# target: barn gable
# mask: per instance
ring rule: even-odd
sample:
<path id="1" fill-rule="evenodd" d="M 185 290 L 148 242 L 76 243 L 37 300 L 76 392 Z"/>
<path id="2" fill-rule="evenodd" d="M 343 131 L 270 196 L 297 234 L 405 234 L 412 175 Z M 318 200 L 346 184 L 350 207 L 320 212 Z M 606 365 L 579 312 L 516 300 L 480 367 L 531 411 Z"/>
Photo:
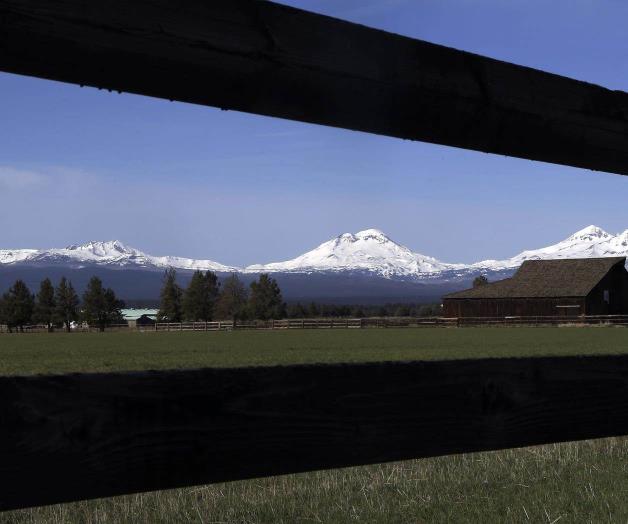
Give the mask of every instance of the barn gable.
<path id="1" fill-rule="evenodd" d="M 443 312 L 446 317 L 494 317 L 517 316 L 564 316 L 624 314 L 628 313 L 628 273 L 625 268 L 626 257 L 608 257 L 604 258 L 546 260 L 535 260 L 525 261 L 513 277 L 474 288 L 446 295 L 443 301 L 444 308 Z"/>
<path id="2" fill-rule="evenodd" d="M 542 260 L 529 260 L 524 262 L 513 277 L 474 288 L 446 295 L 444 299 L 522 298 L 584 297 L 589 294 L 602 279 L 616 266 L 626 262 L 626 257 L 607 257 L 605 258 Z"/>

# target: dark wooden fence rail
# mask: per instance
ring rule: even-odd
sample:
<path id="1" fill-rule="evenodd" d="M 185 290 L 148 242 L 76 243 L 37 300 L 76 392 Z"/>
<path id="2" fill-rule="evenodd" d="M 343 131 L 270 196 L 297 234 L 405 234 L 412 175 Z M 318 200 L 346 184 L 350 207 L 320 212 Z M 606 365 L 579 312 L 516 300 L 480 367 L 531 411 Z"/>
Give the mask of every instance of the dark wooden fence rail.
<path id="1" fill-rule="evenodd" d="M 458 327 L 474 326 L 478 327 L 501 326 L 507 327 L 524 326 L 628 326 L 628 315 L 599 315 L 595 316 L 569 316 L 501 317 L 472 317 L 462 318 L 434 317 L 411 317 L 339 318 L 290 319 L 259 321 L 240 321 L 236 323 L 235 329 L 246 330 L 339 329 L 397 328 Z M 234 329 L 233 321 L 158 323 L 151 326 L 141 326 L 134 328 L 147 331 L 221 331 Z"/>
<path id="2" fill-rule="evenodd" d="M 257 476 L 623 434 L 628 434 L 628 357 L 556 358 L 339 365 L 109 374 L 0 378 L 0 508 L 6 509 Z M 274 4 L 252 0 L 190 0 L 180 3 L 169 0 L 109 0 L 101 3 L 78 0 L 0 0 L 0 70 L 208 105 L 623 174 L 628 174 L 628 94 Z"/>
<path id="3" fill-rule="evenodd" d="M 2 510 L 128 493 L 295 472 L 441 455 L 628 434 L 628 355 L 607 357 L 507 359 L 276 367 L 157 372 L 0 378 L 0 506 Z"/>
<path id="4" fill-rule="evenodd" d="M 628 94 L 583 82 L 276 4 L 257 0 L 101 0 L 0 0 L 0 70 L 93 86 L 350 129 L 628 175 Z"/>

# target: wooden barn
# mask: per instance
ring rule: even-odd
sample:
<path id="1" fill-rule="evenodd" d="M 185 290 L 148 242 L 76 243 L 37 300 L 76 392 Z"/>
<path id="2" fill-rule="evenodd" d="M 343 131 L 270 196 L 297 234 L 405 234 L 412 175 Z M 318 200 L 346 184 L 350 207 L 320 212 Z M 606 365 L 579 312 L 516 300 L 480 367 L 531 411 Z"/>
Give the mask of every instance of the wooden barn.
<path id="1" fill-rule="evenodd" d="M 625 268 L 626 258 L 622 257 L 549 260 L 530 260 L 524 262 L 513 277 L 483 285 L 470 289 L 446 295 L 443 299 L 443 313 L 445 317 L 496 317 L 519 316 L 564 316 L 628 314 L 628 273 Z"/>

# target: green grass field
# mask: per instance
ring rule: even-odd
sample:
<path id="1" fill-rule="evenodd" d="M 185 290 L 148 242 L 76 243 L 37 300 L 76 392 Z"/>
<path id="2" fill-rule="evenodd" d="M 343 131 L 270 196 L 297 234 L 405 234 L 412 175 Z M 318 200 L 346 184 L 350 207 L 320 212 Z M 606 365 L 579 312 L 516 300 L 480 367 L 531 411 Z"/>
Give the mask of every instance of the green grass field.
<path id="1" fill-rule="evenodd" d="M 156 333 L 150 332 L 72 333 L 0 335 L 0 375 L 155 369 L 210 367 L 225 367 L 342 362 L 367 362 L 393 360 L 412 360 L 595 354 L 614 354 L 628 352 L 628 328 L 522 328 L 406 329 L 320 330 Z"/>
<path id="2" fill-rule="evenodd" d="M 549 524 L 573 522 L 628 522 L 628 438 L 610 439 L 436 458 L 259 479 L 75 503 L 0 514 L 0 523 L 174 523 L 178 522 L 219 523 L 356 523 L 475 522 L 543 522 Z M 468 328 L 464 329 L 393 329 L 199 333 L 125 333 L 0 335 L 0 374 L 62 373 L 76 371 L 99 371 L 336 362 L 592 354 L 614 354 L 628 352 L 628 328 Z"/>

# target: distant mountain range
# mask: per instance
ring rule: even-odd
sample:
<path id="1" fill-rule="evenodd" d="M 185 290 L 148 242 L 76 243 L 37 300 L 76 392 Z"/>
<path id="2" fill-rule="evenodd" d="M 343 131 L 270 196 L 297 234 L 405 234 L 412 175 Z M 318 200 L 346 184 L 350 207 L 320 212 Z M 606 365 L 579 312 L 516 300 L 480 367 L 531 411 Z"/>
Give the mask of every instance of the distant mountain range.
<path id="1" fill-rule="evenodd" d="M 227 266 L 208 260 L 197 260 L 179 257 L 167 256 L 152 256 L 128 246 L 117 240 L 111 241 L 94 241 L 79 245 L 71 245 L 65 248 L 43 249 L 0 250 L 0 265 L 23 265 L 44 267 L 61 266 L 78 269 L 92 265 L 102 267 L 121 268 L 164 269 L 170 267 L 185 270 L 211 270 L 217 272 L 238 272 L 239 268 Z"/>
<path id="2" fill-rule="evenodd" d="M 94 242 L 57 249 L 34 249 L 0 250 L 0 289 L 8 286 L 15 277 L 24 278 L 32 284 L 43 275 L 65 274 L 82 285 L 89 275 L 96 273 L 116 282 L 117 292 L 128 298 L 153 298 L 158 291 L 161 274 L 166 267 L 175 267 L 185 281 L 193 270 L 211 270 L 222 275 L 237 272 L 248 282 L 261 272 L 274 273 L 288 299 L 303 299 L 355 301 L 409 301 L 413 296 L 417 299 L 433 299 L 443 293 L 464 287 L 476 276 L 482 274 L 494 279 L 508 277 L 524 260 L 539 259 L 602 257 L 607 256 L 628 256 L 628 230 L 614 236 L 595 226 L 590 226 L 553 245 L 523 252 L 507 260 L 485 260 L 471 264 L 449 263 L 415 252 L 393 240 L 378 229 L 368 229 L 355 234 L 345 233 L 292 260 L 247 266 L 243 268 L 225 265 L 211 260 L 200 260 L 171 256 L 152 256 L 118 241 Z"/>
<path id="3" fill-rule="evenodd" d="M 580 258 L 614 256 L 628 256 L 628 230 L 618 235 L 611 235 L 600 228 L 592 225 L 577 232 L 566 239 L 548 247 L 525 251 L 507 260 L 486 260 L 471 264 L 449 263 L 415 252 L 404 246 L 397 243 L 377 229 L 369 229 L 355 234 L 345 233 L 290 261 L 248 266 L 244 271 L 249 272 L 305 273 L 322 272 L 362 272 L 371 273 L 390 279 L 421 281 L 456 281 L 480 274 L 510 272 L 519 267 L 524 260 L 567 258 Z"/>

